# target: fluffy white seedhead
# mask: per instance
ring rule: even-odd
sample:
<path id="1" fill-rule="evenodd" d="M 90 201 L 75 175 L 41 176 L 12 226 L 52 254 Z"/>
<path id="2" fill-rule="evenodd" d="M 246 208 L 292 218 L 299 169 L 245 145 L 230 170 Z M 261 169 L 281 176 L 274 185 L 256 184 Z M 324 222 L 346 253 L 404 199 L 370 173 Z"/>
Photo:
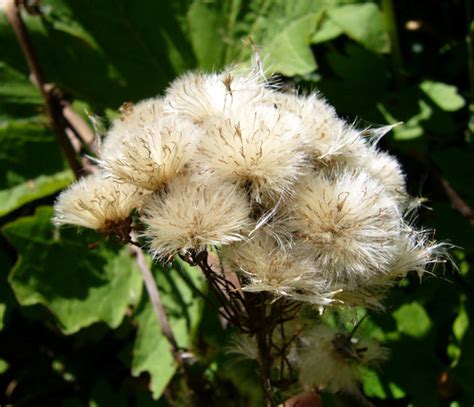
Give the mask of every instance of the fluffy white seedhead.
<path id="1" fill-rule="evenodd" d="M 122 144 L 125 139 L 130 136 L 133 135 L 138 128 L 142 128 L 146 124 L 157 123 L 164 117 L 163 106 L 163 101 L 159 98 L 151 98 L 142 101 L 134 105 L 129 102 L 124 103 L 120 109 L 120 117 L 114 121 L 111 127 L 107 132 L 106 136 L 100 149 L 102 153 L 112 151 Z"/>
<path id="2" fill-rule="evenodd" d="M 335 300 L 349 306 L 358 306 L 362 305 L 370 308 L 383 309 L 382 300 L 388 289 L 399 282 L 410 272 L 416 272 L 421 280 L 422 276 L 426 273 L 431 273 L 437 264 L 443 263 L 451 260 L 446 250 L 450 247 L 443 243 L 437 243 L 430 240 L 427 232 L 414 230 L 406 226 L 403 231 L 398 240 L 394 243 L 396 247 L 396 255 L 392 262 L 384 273 L 378 273 L 358 286 L 348 289 L 342 285 L 340 291 L 336 293 Z"/>
<path id="3" fill-rule="evenodd" d="M 358 281 L 365 280 L 378 273 L 386 272 L 397 253 L 396 242 L 400 235 L 401 225 L 401 217 L 394 200 L 389 197 L 379 183 L 364 172 L 335 171 L 331 173 L 314 173 L 305 177 L 299 182 L 294 199 L 288 206 L 290 227 L 296 238 L 297 248 L 314 260 L 317 268 L 332 283 L 354 286 Z"/>
<path id="4" fill-rule="evenodd" d="M 406 176 L 400 164 L 396 158 L 382 151 L 378 150 L 376 146 L 364 143 L 358 150 L 351 154 L 344 164 L 348 167 L 366 172 L 381 183 L 386 191 L 396 200 L 399 206 L 400 210 L 405 210 L 410 200 L 406 190 Z"/>
<path id="5" fill-rule="evenodd" d="M 310 259 L 298 259 L 288 250 L 283 247 L 271 236 L 264 232 L 259 232 L 250 239 L 242 242 L 235 243 L 222 249 L 223 256 L 234 272 L 243 276 L 244 283 L 242 287 L 244 291 L 257 292 L 265 291 L 273 294 L 277 297 L 287 297 L 317 304 L 326 305 L 330 303 L 332 294 L 328 292 L 325 281 L 319 278 Z"/>
<path id="6" fill-rule="evenodd" d="M 261 99 L 265 86 L 265 81 L 260 74 L 253 72 L 240 72 L 236 70 L 230 69 L 223 72 L 214 74 L 194 73 L 188 73 L 174 81 L 168 89 L 166 95 L 164 108 L 166 112 L 179 114 L 190 118 L 199 124 L 210 117 L 223 114 L 231 110 L 238 110 L 243 107 L 256 104 Z"/>
<path id="7" fill-rule="evenodd" d="M 298 351 L 298 360 L 299 380 L 303 386 L 315 387 L 331 392 L 344 391 L 358 393 L 357 382 L 361 375 L 361 367 L 365 365 L 373 365 L 389 356 L 387 350 L 376 343 L 371 341 L 357 339 L 335 332 L 323 325 L 318 325 L 304 337 L 304 346 Z"/>
<path id="8" fill-rule="evenodd" d="M 362 150 L 365 146 L 365 142 L 360 133 L 347 124 L 346 122 L 338 117 L 335 109 L 331 106 L 318 94 L 312 94 L 308 96 L 303 96 L 295 94 L 271 91 L 267 91 L 266 96 L 266 103 L 271 103 L 278 111 L 285 110 L 291 112 L 300 118 L 302 124 L 306 150 L 310 157 L 322 165 L 327 166 L 336 161 L 342 161 L 346 159 L 350 159 L 355 155 L 363 154 Z"/>
<path id="9" fill-rule="evenodd" d="M 427 231 L 418 231 L 407 226 L 401 238 L 397 243 L 397 255 L 390 267 L 389 274 L 393 277 L 405 277 L 407 273 L 413 271 L 417 273 L 420 278 L 432 268 L 439 264 L 451 260 L 447 251 L 450 246 L 445 243 L 439 243 L 430 239 L 430 233 Z"/>
<path id="10" fill-rule="evenodd" d="M 113 148 L 103 150 L 100 162 L 101 167 L 117 180 L 130 183 L 149 190 L 155 191 L 184 171 L 191 159 L 198 141 L 202 135 L 202 130 L 189 120 L 172 116 L 162 116 L 155 119 L 146 121 L 137 120 L 134 126 L 127 125 L 123 130 L 125 132 L 120 141 L 116 141 Z"/>
<path id="11" fill-rule="evenodd" d="M 224 245 L 242 239 L 242 232 L 250 228 L 250 206 L 244 193 L 236 186 L 226 183 L 205 183 L 199 180 L 184 176 L 177 178 L 168 184 L 165 190 L 154 194 L 147 203 L 144 213 L 144 222 L 146 226 L 144 236 L 148 238 L 151 251 L 155 257 L 166 258 L 180 252 L 192 249 L 201 250 L 207 245 Z"/>
<path id="12" fill-rule="evenodd" d="M 78 181 L 61 193 L 56 201 L 54 208 L 55 213 L 53 220 L 54 224 L 58 226 L 68 224 L 80 226 L 93 229 L 107 233 L 112 231 L 115 227 L 128 219 L 133 209 L 140 208 L 147 193 L 133 185 L 121 183 L 105 178 L 101 173 L 85 177 Z"/>
<path id="13" fill-rule="evenodd" d="M 203 175 L 207 175 L 218 182 L 230 181 L 249 188 L 252 198 L 258 202 L 264 200 L 277 201 L 281 195 L 285 195 L 292 191 L 294 183 L 303 171 L 306 162 L 301 135 L 301 124 L 299 119 L 291 113 L 280 112 L 271 107 L 263 106 L 248 108 L 243 108 L 224 119 L 216 117 L 205 122 L 206 136 L 200 140 L 194 162 L 198 171 Z"/>

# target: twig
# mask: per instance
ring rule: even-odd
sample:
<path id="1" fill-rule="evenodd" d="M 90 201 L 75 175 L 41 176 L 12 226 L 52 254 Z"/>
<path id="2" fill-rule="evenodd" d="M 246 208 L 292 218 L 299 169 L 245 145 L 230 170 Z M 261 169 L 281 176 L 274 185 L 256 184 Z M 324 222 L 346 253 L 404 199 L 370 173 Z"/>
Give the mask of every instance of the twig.
<path id="1" fill-rule="evenodd" d="M 465 202 L 457 192 L 443 176 L 439 175 L 439 182 L 451 203 L 452 207 L 468 220 L 471 225 L 474 226 L 474 212 L 470 206 Z"/>
<path id="2" fill-rule="evenodd" d="M 76 133 L 79 139 L 91 149 L 96 154 L 96 149 L 94 145 L 95 136 L 93 132 L 80 115 L 73 110 L 72 106 L 68 102 L 63 100 L 61 104 L 62 106 L 62 113 L 68 124 Z"/>
<path id="3" fill-rule="evenodd" d="M 181 354 L 178 344 L 173 333 L 163 305 L 161 299 L 158 287 L 156 284 L 154 277 L 147 263 L 141 248 L 134 245 L 129 246 L 136 256 L 136 262 L 142 275 L 152 306 L 154 312 L 159 322 L 161 330 L 170 345 L 174 358 L 178 364 L 183 374 L 187 375 L 186 365 Z"/>
<path id="4" fill-rule="evenodd" d="M 427 170 L 431 172 L 443 190 L 451 204 L 453 208 L 457 211 L 469 222 L 471 226 L 474 226 L 474 213 L 473 209 L 469 206 L 444 176 L 440 168 L 426 156 L 422 154 L 413 153 L 409 155 L 409 156 L 414 158 L 425 166 Z"/>
<path id="5" fill-rule="evenodd" d="M 70 167 L 77 178 L 81 175 L 81 166 L 77 159 L 76 151 L 66 132 L 67 123 L 63 119 L 61 104 L 55 94 L 54 86 L 47 84 L 45 80 L 38 61 L 33 49 L 30 37 L 21 16 L 17 1 L 13 0 L 7 0 L 4 9 L 4 11 L 14 31 L 30 71 L 33 81 L 39 88 L 45 102 L 46 113 L 51 127 L 62 149 Z"/>

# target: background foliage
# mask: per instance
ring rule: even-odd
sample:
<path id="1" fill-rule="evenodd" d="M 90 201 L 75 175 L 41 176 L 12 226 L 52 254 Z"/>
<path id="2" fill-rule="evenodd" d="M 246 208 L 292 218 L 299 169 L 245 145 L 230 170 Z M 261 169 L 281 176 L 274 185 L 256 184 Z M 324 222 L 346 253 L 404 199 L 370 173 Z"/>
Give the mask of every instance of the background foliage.
<path id="1" fill-rule="evenodd" d="M 303 90 L 319 90 L 342 116 L 361 125 L 404 122 L 382 141 L 383 147 L 400 158 L 408 174 L 410 193 L 426 197 L 419 222 L 436 230 L 436 237 L 456 245 L 452 253 L 460 269 L 458 273 L 448 266 L 445 273 L 427 277 L 423 283 L 408 278 L 387 297 L 385 313 L 370 312 L 360 329 L 392 349 L 391 358 L 377 371 L 366 371 L 363 387 L 366 396 L 378 406 L 462 406 L 474 403 L 474 246 L 473 213 L 460 213 L 457 198 L 474 207 L 473 168 L 474 88 L 473 31 L 468 0 L 368 1 L 332 0 L 178 0 L 168 1 L 84 0 L 42 0 L 39 15 L 23 15 L 47 80 L 56 84 L 72 102 L 78 113 L 84 114 L 84 108 L 110 121 L 123 101 L 135 101 L 161 93 L 171 80 L 188 69 L 214 70 L 234 61 L 247 63 L 252 52 L 249 37 L 266 58 L 267 65 L 287 84 Z M 0 297 L 0 404 L 30 405 L 57 404 L 72 406 L 167 405 L 165 390 L 170 382 L 175 389 L 184 385 L 175 374 L 177 368 L 154 317 L 135 264 L 127 249 L 107 242 L 90 251 L 87 244 L 99 241 L 98 235 L 67 230 L 58 234 L 49 223 L 54 195 L 74 179 L 47 124 L 41 94 L 29 81 L 26 64 L 5 15 L 0 14 Z M 224 351 L 232 332 L 221 328 L 215 312 L 193 296 L 177 272 L 154 268 L 179 346 L 190 347 L 199 360 L 193 364 L 194 377 L 209 394 L 211 405 L 260 405 L 261 397 L 254 365 L 234 362 Z M 366 311 L 327 313 L 327 323 L 346 326 Z M 200 283 L 199 276 L 176 262 L 174 266 Z M 325 405 L 338 405 L 339 401 L 326 396 Z"/>

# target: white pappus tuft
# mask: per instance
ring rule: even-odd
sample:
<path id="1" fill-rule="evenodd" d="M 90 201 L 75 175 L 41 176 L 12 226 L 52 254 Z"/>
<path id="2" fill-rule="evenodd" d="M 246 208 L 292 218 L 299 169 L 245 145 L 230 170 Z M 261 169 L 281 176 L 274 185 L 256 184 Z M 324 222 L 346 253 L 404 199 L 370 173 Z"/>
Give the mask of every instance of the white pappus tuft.
<path id="1" fill-rule="evenodd" d="M 98 164 L 115 179 L 133 184 L 149 190 L 155 191 L 184 171 L 191 159 L 198 141 L 202 136 L 202 130 L 189 120 L 163 116 L 149 121 L 137 120 L 134 126 L 127 124 L 123 130 L 124 134 L 120 140 L 116 140 L 113 148 L 104 150 Z M 119 126 L 115 125 L 115 131 L 119 133 Z"/>
<path id="2" fill-rule="evenodd" d="M 141 207 L 147 192 L 133 185 L 122 183 L 118 183 L 112 180 L 104 178 L 103 174 L 99 173 L 85 177 L 78 181 L 60 194 L 56 201 L 54 208 L 55 212 L 53 220 L 54 224 L 58 226 L 68 224 L 80 226 L 97 230 L 103 232 L 108 233 L 118 225 L 127 220 L 134 209 Z"/>
<path id="3" fill-rule="evenodd" d="M 193 178 L 182 176 L 169 183 L 165 189 L 151 196 L 144 210 L 144 221 L 146 228 L 143 234 L 149 241 L 150 250 L 155 257 L 164 259 L 190 249 L 200 250 L 209 245 L 219 245 L 228 244 L 242 239 L 244 231 L 250 229 L 250 207 L 245 195 L 241 189 L 229 183 L 204 183 L 198 178 Z"/>
<path id="4" fill-rule="evenodd" d="M 224 258 L 234 272 L 242 276 L 245 282 L 244 291 L 256 292 L 265 291 L 270 293 L 277 297 L 289 297 L 314 304 L 327 305 L 332 302 L 331 297 L 335 294 L 329 292 L 327 283 L 323 279 L 319 278 L 314 265 L 309 258 L 301 258 L 295 257 L 295 253 L 288 250 L 277 242 L 274 238 L 264 231 L 259 231 L 251 239 L 226 246 L 222 250 Z"/>
<path id="5" fill-rule="evenodd" d="M 238 110 L 250 104 L 254 105 L 258 103 L 262 97 L 265 86 L 265 80 L 259 73 L 250 71 L 239 72 L 235 69 L 228 69 L 220 73 L 209 74 L 199 73 L 188 73 L 175 80 L 168 89 L 164 101 L 165 112 L 181 115 L 200 123 L 212 116 L 219 116 L 230 110 Z"/>
<path id="6" fill-rule="evenodd" d="M 283 195 L 287 195 L 292 191 L 294 183 L 304 171 L 304 167 L 307 161 L 303 149 L 302 130 L 300 121 L 294 114 L 278 111 L 268 106 L 244 107 L 227 118 L 213 118 L 205 122 L 206 135 L 200 140 L 194 162 L 197 171 L 219 182 L 230 181 L 249 188 L 252 198 L 258 202 L 266 201 L 275 202 Z"/>
<path id="7" fill-rule="evenodd" d="M 376 274 L 385 272 L 397 254 L 396 241 L 400 238 L 401 228 L 401 217 L 395 202 L 387 195 L 379 182 L 364 172 L 334 170 L 328 173 L 313 173 L 301 179 L 297 187 L 294 198 L 288 206 L 290 228 L 294 235 L 298 249 L 314 260 L 316 268 L 332 283 L 343 283 L 354 287 L 359 281 L 368 279 Z"/>

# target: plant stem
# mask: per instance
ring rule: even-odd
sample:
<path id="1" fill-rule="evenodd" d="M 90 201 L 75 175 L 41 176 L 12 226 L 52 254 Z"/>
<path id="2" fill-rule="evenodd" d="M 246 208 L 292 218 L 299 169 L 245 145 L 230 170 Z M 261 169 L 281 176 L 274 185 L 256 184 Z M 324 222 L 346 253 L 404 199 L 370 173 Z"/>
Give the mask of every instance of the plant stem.
<path id="1" fill-rule="evenodd" d="M 40 65 L 34 52 L 30 37 L 21 15 L 18 4 L 15 0 L 7 0 L 4 9 L 4 11 L 14 31 L 30 71 L 34 84 L 38 86 L 45 102 L 46 113 L 51 127 L 61 147 L 70 167 L 77 178 L 81 176 L 81 166 L 77 158 L 76 151 L 66 132 L 67 124 L 63 117 L 62 112 L 63 109 L 61 105 L 60 100 L 56 95 L 54 86 L 46 84 Z"/>
<path id="2" fill-rule="evenodd" d="M 254 331 L 256 339 L 258 352 L 258 360 L 260 367 L 260 372 L 262 387 L 264 391 L 268 406 L 274 406 L 276 405 L 273 399 L 273 395 L 271 381 L 271 372 L 272 360 L 270 352 L 270 348 L 267 341 L 268 336 L 272 335 L 273 327 L 269 325 L 266 319 L 266 302 L 265 293 L 245 293 L 245 299 L 247 303 L 248 318 L 251 324 L 251 330 Z"/>
<path id="3" fill-rule="evenodd" d="M 130 247 L 135 254 L 136 258 L 136 262 L 142 275 L 144 283 L 152 305 L 153 310 L 158 320 L 162 332 L 166 339 L 170 345 L 173 356 L 180 368 L 183 374 L 187 375 L 186 365 L 183 359 L 177 342 L 172 331 L 170 323 L 167 317 L 166 312 L 162 303 L 158 287 L 151 271 L 146 261 L 145 257 L 141 248 L 132 244 Z"/>
<path id="4" fill-rule="evenodd" d="M 396 16 L 392 0 L 382 0 L 382 10 L 385 22 L 386 27 L 390 40 L 393 69 L 395 79 L 397 82 L 399 87 L 403 87 L 405 82 L 403 64 L 403 59 L 399 41 Z"/>
<path id="5" fill-rule="evenodd" d="M 260 367 L 260 375 L 262 387 L 268 406 L 276 406 L 273 399 L 271 379 L 270 375 L 272 363 L 271 351 L 268 341 L 272 334 L 275 325 L 267 320 L 266 313 L 267 302 L 265 293 L 256 293 L 242 292 L 240 288 L 235 286 L 223 273 L 219 273 L 213 269 L 209 263 L 209 255 L 207 251 L 202 251 L 198 253 L 192 251 L 187 255 L 182 257 L 184 261 L 193 266 L 197 265 L 203 273 L 211 289 L 216 296 L 224 310 L 228 320 L 242 331 L 255 336 L 258 350 L 258 360 Z"/>

